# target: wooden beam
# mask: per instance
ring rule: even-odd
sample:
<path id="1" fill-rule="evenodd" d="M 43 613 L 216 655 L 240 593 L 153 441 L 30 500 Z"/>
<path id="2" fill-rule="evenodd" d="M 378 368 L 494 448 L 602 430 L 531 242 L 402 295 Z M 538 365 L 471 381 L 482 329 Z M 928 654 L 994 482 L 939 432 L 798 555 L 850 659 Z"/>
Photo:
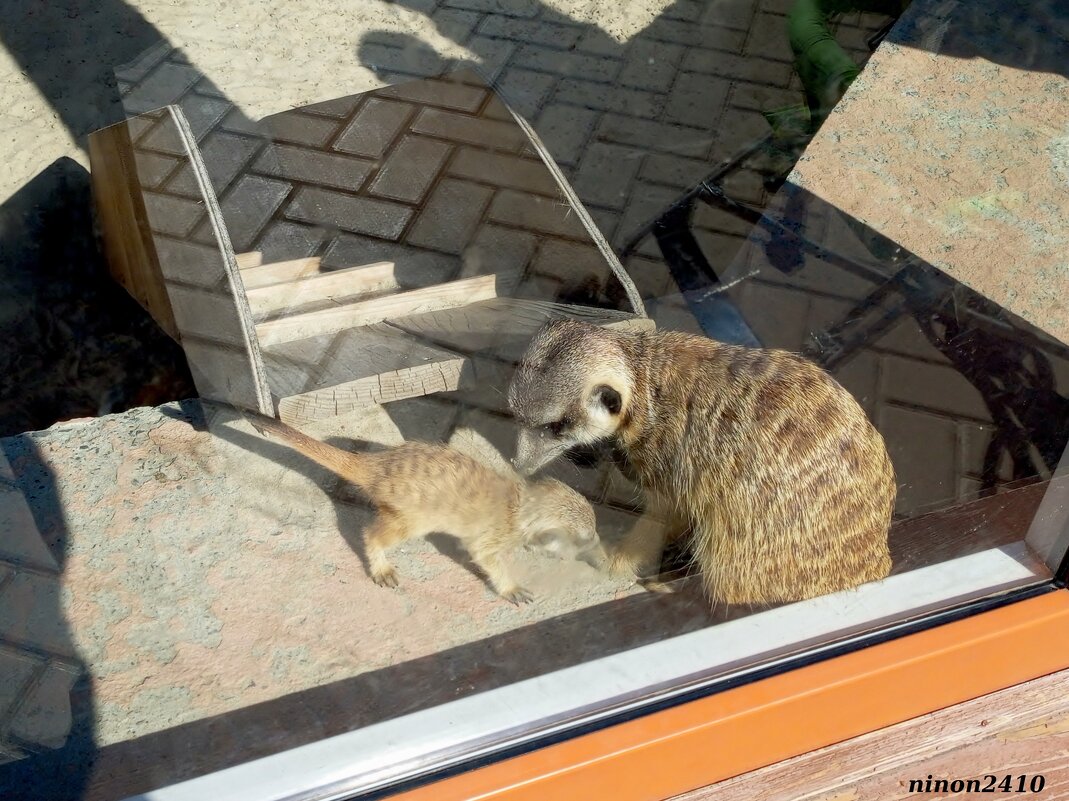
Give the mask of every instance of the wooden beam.
<path id="1" fill-rule="evenodd" d="M 492 299 L 515 283 L 516 276 L 488 275 L 455 281 L 370 300 L 357 301 L 337 307 L 285 317 L 259 324 L 256 329 L 261 345 L 268 346 L 350 328 L 369 325 L 391 319 L 420 313 L 464 306 L 478 301 Z"/>
<path id="2" fill-rule="evenodd" d="M 318 274 L 321 270 L 320 257 L 310 257 L 273 263 L 253 267 L 243 268 L 240 274 L 246 290 L 267 286 L 272 284 L 290 281 Z"/>
<path id="3" fill-rule="evenodd" d="M 383 262 L 376 264 L 308 275 L 302 278 L 251 288 L 246 280 L 246 290 L 253 316 L 259 319 L 288 310 L 295 311 L 316 304 L 350 300 L 376 292 L 399 289 L 393 262 Z M 258 273 L 263 270 L 274 270 L 277 274 L 289 265 L 292 272 L 312 266 L 289 262 L 253 268 L 242 274 L 243 278 L 249 273 Z M 319 262 L 319 258 L 300 261 L 305 262 L 314 262 L 317 271 Z"/>
<path id="4" fill-rule="evenodd" d="M 260 266 L 262 263 L 262 253 L 258 251 L 240 253 L 235 255 L 238 268 L 242 270 Z"/>

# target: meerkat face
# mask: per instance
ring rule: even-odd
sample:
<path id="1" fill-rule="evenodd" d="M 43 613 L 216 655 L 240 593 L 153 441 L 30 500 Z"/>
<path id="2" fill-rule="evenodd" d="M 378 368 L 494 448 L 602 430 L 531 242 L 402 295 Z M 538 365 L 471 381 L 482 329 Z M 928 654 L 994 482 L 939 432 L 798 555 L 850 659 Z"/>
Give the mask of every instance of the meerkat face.
<path id="1" fill-rule="evenodd" d="M 530 484 L 527 507 L 529 519 L 526 523 L 527 533 L 525 545 L 560 558 L 580 558 L 600 545 L 593 508 L 585 498 L 573 489 L 554 479 L 545 479 Z"/>
<path id="2" fill-rule="evenodd" d="M 570 321 L 549 322 L 533 339 L 509 386 L 508 399 L 511 411 L 521 426 L 514 463 L 519 472 L 528 475 L 575 446 L 594 443 L 613 437 L 619 428 L 630 393 L 631 380 L 629 367 L 611 333 L 592 325 Z"/>

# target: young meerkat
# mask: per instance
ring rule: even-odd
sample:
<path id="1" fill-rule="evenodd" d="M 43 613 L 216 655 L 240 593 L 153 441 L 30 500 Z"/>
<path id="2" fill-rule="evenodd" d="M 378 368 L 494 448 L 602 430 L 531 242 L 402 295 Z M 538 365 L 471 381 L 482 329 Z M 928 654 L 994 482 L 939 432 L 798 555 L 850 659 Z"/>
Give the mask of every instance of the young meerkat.
<path id="1" fill-rule="evenodd" d="M 715 603 L 758 605 L 800 600 L 849 588 L 888 576 L 891 566 L 887 537 L 896 495 L 895 474 L 882 438 L 852 395 L 817 365 L 787 351 L 739 347 L 676 332 L 616 332 L 574 321 L 549 322 L 532 340 L 509 386 L 508 401 L 521 426 L 514 466 L 528 475 L 577 444 L 607 441 L 617 445 L 647 496 L 649 514 L 664 521 L 674 536 L 689 528 L 691 557 L 701 571 L 708 596 Z M 639 573 L 658 566 L 666 535 L 640 524 L 626 537 L 612 558 L 616 568 Z"/>
<path id="2" fill-rule="evenodd" d="M 249 422 L 262 434 L 274 434 L 305 456 L 361 489 L 378 513 L 363 535 L 371 578 L 380 586 L 397 587 L 397 575 L 386 554 L 389 548 L 405 540 L 439 532 L 457 537 L 500 596 L 515 604 L 530 602 L 534 596 L 514 580 L 503 560 L 507 552 L 524 546 L 562 557 L 582 555 L 598 545 L 594 512 L 589 502 L 569 486 L 553 479 L 528 481 L 513 471 L 495 470 L 449 446 L 413 441 L 381 452 L 355 454 L 316 440 L 276 419 L 256 415 Z"/>

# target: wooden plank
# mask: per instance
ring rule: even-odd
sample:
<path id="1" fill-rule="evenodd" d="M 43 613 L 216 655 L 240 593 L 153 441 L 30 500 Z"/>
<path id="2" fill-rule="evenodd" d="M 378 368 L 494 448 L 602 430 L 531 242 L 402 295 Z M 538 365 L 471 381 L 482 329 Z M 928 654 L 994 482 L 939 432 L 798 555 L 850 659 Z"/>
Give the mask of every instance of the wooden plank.
<path id="1" fill-rule="evenodd" d="M 257 267 L 262 264 L 262 252 L 255 251 L 237 254 L 235 258 L 238 268 L 242 270 Z"/>
<path id="2" fill-rule="evenodd" d="M 570 319 L 588 322 L 604 327 L 622 330 L 653 330 L 655 324 L 651 319 L 623 311 L 515 298 L 497 298 L 475 304 L 390 320 L 390 324 L 430 342 L 467 354 L 478 352 L 489 353 L 505 360 L 517 360 L 535 332 L 550 320 Z"/>
<path id="3" fill-rule="evenodd" d="M 180 336 L 150 233 L 143 201 L 127 121 L 93 132 L 88 138 L 92 191 L 109 270 L 113 277 L 152 317 L 168 335 L 178 341 Z"/>
<path id="4" fill-rule="evenodd" d="M 1041 481 L 914 518 L 895 522 L 889 535 L 894 573 L 901 573 L 987 549 L 1024 541 L 1030 525 L 1049 486 L 1050 481 Z"/>
<path id="5" fill-rule="evenodd" d="M 259 324 L 256 329 L 261 345 L 267 346 L 349 328 L 362 326 L 419 313 L 458 307 L 479 301 L 494 298 L 515 284 L 516 276 L 500 275 L 489 275 L 455 281 L 371 300 L 357 301 L 338 307 L 286 317 Z"/>
<path id="6" fill-rule="evenodd" d="M 999 782 L 1005 774 L 1029 776 L 1040 774 L 1046 777 L 1046 791 L 1034 795 L 1044 799 L 1069 798 L 1069 761 L 1064 757 L 1069 748 L 1069 671 L 1062 671 L 790 759 L 675 797 L 675 801 L 750 801 L 757 786 L 764 801 L 795 801 L 799 799 L 856 799 L 901 798 L 908 794 L 910 780 L 979 778 L 994 773 Z"/>
<path id="7" fill-rule="evenodd" d="M 271 285 L 277 283 L 281 283 L 319 274 L 321 270 L 321 262 L 318 256 L 273 263 L 259 266 L 246 268 L 241 271 L 241 277 L 247 291 Z"/>
<path id="8" fill-rule="evenodd" d="M 251 288 L 246 280 L 247 293 L 253 317 L 259 319 L 285 311 L 297 312 L 310 311 L 309 307 L 352 300 L 372 293 L 399 289 L 393 262 L 383 262 L 377 264 L 331 271 L 284 282 Z M 271 270 L 287 263 L 256 268 L 248 272 Z M 301 261 L 314 262 L 318 268 L 318 258 Z"/>

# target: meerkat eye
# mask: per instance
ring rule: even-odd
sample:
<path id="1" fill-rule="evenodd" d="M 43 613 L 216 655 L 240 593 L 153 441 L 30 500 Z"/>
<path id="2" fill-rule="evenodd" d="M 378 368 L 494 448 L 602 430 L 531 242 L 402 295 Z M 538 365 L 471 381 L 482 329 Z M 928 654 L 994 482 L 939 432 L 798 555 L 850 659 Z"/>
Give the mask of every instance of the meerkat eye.
<path id="1" fill-rule="evenodd" d="M 569 418 L 563 418 L 560 420 L 546 424 L 544 427 L 549 433 L 555 437 L 559 437 L 573 426 Z"/>

